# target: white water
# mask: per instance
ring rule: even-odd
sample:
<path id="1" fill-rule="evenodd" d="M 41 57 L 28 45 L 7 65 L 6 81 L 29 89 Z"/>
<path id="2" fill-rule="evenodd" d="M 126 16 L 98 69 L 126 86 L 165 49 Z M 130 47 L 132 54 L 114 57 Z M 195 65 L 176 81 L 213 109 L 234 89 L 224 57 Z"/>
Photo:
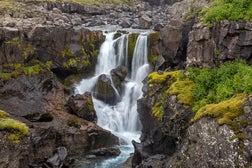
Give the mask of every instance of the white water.
<path id="1" fill-rule="evenodd" d="M 129 156 L 129 151 L 132 152 L 133 148 L 131 142 L 132 140 L 139 141 L 140 131 L 137 110 L 137 99 L 142 98 L 142 82 L 144 78 L 148 75 L 149 71 L 149 66 L 147 56 L 147 34 L 141 34 L 138 38 L 136 44 L 131 65 L 131 69 L 129 74 L 126 80 L 124 92 L 121 96 L 121 101 L 116 104 L 117 105 L 112 106 L 94 98 L 93 99 L 94 105 L 97 113 L 98 119 L 97 124 L 102 127 L 109 130 L 114 134 L 119 137 L 121 144 L 126 145 L 124 152 L 120 155 L 121 157 L 116 158 L 113 160 L 107 160 L 100 164 L 100 166 L 96 164 L 96 167 L 113 167 L 115 163 L 121 162 L 126 152 L 128 156 L 125 159 Z M 81 94 L 87 91 L 91 92 L 98 78 L 101 74 L 105 74 L 109 75 L 111 70 L 117 67 L 122 65 L 128 67 L 128 35 L 123 35 L 116 39 L 114 39 L 115 32 L 105 34 L 106 38 L 100 49 L 100 54 L 99 54 L 95 72 L 95 76 L 89 79 L 83 79 L 77 87 L 76 85 L 76 92 Z"/>

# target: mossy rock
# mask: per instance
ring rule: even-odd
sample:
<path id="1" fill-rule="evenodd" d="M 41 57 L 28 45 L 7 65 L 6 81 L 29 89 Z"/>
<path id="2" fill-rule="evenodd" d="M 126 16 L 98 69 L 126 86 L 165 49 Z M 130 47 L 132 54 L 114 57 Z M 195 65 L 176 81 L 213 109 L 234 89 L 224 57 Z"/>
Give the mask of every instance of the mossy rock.
<path id="1" fill-rule="evenodd" d="M 19 121 L 13 119 L 9 117 L 8 116 L 6 112 L 2 110 L 0 110 L 0 131 L 7 131 L 9 134 L 8 139 L 13 142 L 15 143 L 19 143 L 22 137 L 27 136 L 29 132 L 29 128 L 23 123 Z"/>
<path id="2" fill-rule="evenodd" d="M 148 37 L 148 59 L 149 63 L 150 63 L 154 64 L 158 59 L 159 52 L 158 49 L 158 44 L 160 36 L 160 32 L 153 32 L 155 33 L 150 33 Z"/>

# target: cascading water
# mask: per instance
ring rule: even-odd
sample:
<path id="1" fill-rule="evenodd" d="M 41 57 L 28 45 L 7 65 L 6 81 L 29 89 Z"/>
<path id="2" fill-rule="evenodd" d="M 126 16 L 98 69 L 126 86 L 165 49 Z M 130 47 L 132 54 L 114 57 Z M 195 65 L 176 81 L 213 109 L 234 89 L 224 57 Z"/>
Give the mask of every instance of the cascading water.
<path id="1" fill-rule="evenodd" d="M 118 167 L 117 164 L 125 160 L 133 150 L 133 147 L 131 143 L 132 140 L 138 141 L 140 135 L 137 110 L 137 99 L 141 98 L 142 94 L 141 88 L 143 79 L 148 75 L 149 71 L 149 66 L 147 56 L 147 34 L 140 34 L 137 40 L 132 60 L 130 73 L 128 75 L 125 80 L 126 81 L 124 91 L 121 95 L 116 91 L 120 97 L 120 101 L 113 106 L 105 103 L 103 101 L 93 98 L 94 105 L 97 113 L 98 119 L 98 125 L 104 128 L 110 130 L 114 134 L 119 137 L 121 144 L 121 148 L 122 152 L 120 156 L 114 159 L 107 160 L 98 164 L 92 167 L 100 167 L 104 168 L 107 167 L 111 168 L 114 167 Z M 92 92 L 96 82 L 99 76 L 103 74 L 110 76 L 110 71 L 115 68 L 119 66 L 123 66 L 128 67 L 128 35 L 124 34 L 116 39 L 114 39 L 115 32 L 110 33 L 105 33 L 106 37 L 105 41 L 102 45 L 99 54 L 95 72 L 95 76 L 89 79 L 83 79 L 77 87 L 76 85 L 76 92 L 81 94 L 87 91 Z M 117 89 L 113 87 L 115 90 Z"/>

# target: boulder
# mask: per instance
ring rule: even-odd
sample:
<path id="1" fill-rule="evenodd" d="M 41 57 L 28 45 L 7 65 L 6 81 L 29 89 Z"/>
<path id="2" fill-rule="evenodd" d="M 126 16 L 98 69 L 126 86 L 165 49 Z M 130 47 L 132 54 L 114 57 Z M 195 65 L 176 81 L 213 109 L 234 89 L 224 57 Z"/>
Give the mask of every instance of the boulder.
<path id="1" fill-rule="evenodd" d="M 142 29 L 150 29 L 152 26 L 152 20 L 148 15 L 144 14 L 139 18 L 139 24 Z"/>
<path id="2" fill-rule="evenodd" d="M 67 104 L 70 109 L 71 112 L 84 119 L 92 122 L 96 122 L 97 120 L 97 118 L 96 111 L 95 111 L 92 99 L 91 93 L 87 92 L 85 92 L 85 93 L 81 95 L 81 94 L 74 95 L 70 97 Z"/>
<path id="3" fill-rule="evenodd" d="M 96 85 L 95 83 L 94 92 L 94 97 L 103 101 L 108 104 L 113 105 L 117 103 L 118 99 L 118 94 L 114 87 L 113 88 L 112 82 L 109 76 L 104 74 L 103 74 L 99 76 Z"/>
<path id="4" fill-rule="evenodd" d="M 122 93 L 123 87 L 123 82 L 128 73 L 128 69 L 127 68 L 123 66 L 120 66 L 112 70 L 110 71 L 112 72 L 110 72 L 114 86 L 115 86 L 119 93 Z"/>
<path id="5" fill-rule="evenodd" d="M 65 159 L 66 158 L 68 153 L 66 148 L 64 147 L 58 147 L 55 152 L 53 156 L 48 159 L 45 164 L 46 166 L 54 168 L 61 168 L 63 165 L 63 163 Z"/>

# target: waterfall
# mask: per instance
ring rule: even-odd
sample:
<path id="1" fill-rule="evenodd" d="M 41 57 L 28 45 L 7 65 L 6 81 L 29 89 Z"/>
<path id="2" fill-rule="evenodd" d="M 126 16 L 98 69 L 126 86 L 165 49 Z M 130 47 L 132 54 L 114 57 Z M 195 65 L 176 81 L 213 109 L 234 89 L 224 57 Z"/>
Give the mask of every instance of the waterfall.
<path id="1" fill-rule="evenodd" d="M 124 144 L 131 145 L 131 141 L 134 140 L 138 141 L 140 134 L 140 130 L 138 118 L 137 107 L 137 99 L 141 98 L 142 94 L 141 90 L 143 85 L 142 82 L 144 78 L 148 75 L 149 71 L 149 66 L 147 56 L 147 34 L 139 34 L 135 47 L 131 65 L 131 69 L 125 80 L 124 91 L 119 95 L 121 100 L 114 105 L 110 105 L 105 103 L 104 102 L 93 97 L 93 100 L 96 111 L 97 112 L 98 120 L 97 124 L 102 127 L 109 130 L 114 134 L 119 137 L 121 143 Z M 83 79 L 80 84 L 76 86 L 76 92 L 81 94 L 87 91 L 92 92 L 93 89 L 98 78 L 101 74 L 105 74 L 110 76 L 110 71 L 116 67 L 121 66 L 130 67 L 128 61 L 128 34 L 122 35 L 114 40 L 115 31 L 111 33 L 105 33 L 106 38 L 100 49 L 100 53 L 98 57 L 98 60 L 95 71 L 95 76 L 89 79 Z M 114 86 L 112 87 L 116 90 Z M 134 149 L 131 147 L 132 151 Z"/>

